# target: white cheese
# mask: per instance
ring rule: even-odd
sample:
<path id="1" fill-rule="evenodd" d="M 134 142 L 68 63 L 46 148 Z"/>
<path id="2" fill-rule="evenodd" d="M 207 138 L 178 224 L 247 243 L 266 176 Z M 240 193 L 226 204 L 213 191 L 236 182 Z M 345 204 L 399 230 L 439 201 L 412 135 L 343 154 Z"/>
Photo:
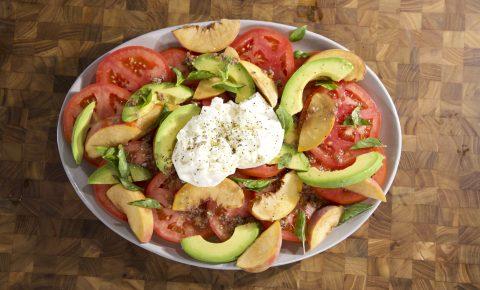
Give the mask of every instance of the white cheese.
<path id="1" fill-rule="evenodd" d="M 239 104 L 233 102 L 223 103 L 222 98 L 214 98 L 210 106 L 204 106 L 199 116 L 193 117 L 177 135 L 177 141 L 172 158 L 175 168 L 180 179 L 196 186 L 205 187 L 217 185 L 228 176 L 234 173 L 237 168 L 246 168 L 257 167 L 270 161 L 277 156 L 282 146 L 284 131 L 274 111 L 257 92 L 252 98 Z"/>

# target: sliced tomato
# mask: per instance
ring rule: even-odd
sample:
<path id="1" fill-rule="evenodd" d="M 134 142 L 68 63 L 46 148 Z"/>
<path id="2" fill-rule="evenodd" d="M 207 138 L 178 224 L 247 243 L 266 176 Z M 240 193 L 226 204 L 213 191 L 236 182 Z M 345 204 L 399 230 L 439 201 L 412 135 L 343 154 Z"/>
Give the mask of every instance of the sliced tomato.
<path id="1" fill-rule="evenodd" d="M 159 171 L 149 183 L 146 189 L 146 195 L 147 195 L 159 201 L 162 206 L 169 208 L 173 207 L 172 206 L 175 192 L 169 189 L 166 183 L 167 179 L 166 175 L 160 172 Z"/>
<path id="2" fill-rule="evenodd" d="M 295 69 L 295 65 L 292 46 L 287 37 L 275 30 L 261 27 L 250 29 L 235 39 L 235 40 L 230 46 L 236 49 L 239 54 L 241 59 L 246 60 L 255 64 L 269 73 L 273 74 L 273 79 L 279 84 L 284 85 Z"/>
<path id="3" fill-rule="evenodd" d="M 187 50 L 183 48 L 169 48 L 167 49 L 160 52 L 160 53 L 163 57 L 167 63 L 169 67 L 169 75 L 170 73 L 172 80 L 175 76 L 175 73 L 170 69 L 172 68 L 176 68 L 180 70 L 183 74 L 186 77 L 190 71 L 186 63 L 187 55 Z"/>
<path id="4" fill-rule="evenodd" d="M 99 205 L 104 208 L 104 210 L 108 212 L 111 215 L 121 220 L 126 221 L 127 221 L 127 216 L 122 212 L 110 201 L 106 195 L 106 193 L 111 186 L 112 185 L 92 185 L 95 198 Z"/>
<path id="5" fill-rule="evenodd" d="M 117 86 L 110 84 L 92 84 L 82 89 L 72 97 L 67 104 L 63 112 L 62 121 L 63 131 L 65 138 L 70 143 L 74 124 L 77 117 L 88 104 L 95 101 L 96 105 L 92 119 L 92 123 L 95 123 L 101 120 L 114 116 L 122 115 L 121 114 L 124 105 L 130 95 L 130 92 Z"/>
<path id="6" fill-rule="evenodd" d="M 149 134 L 138 140 L 128 142 L 124 147 L 124 148 L 127 153 L 127 158 L 128 162 L 146 167 L 148 169 L 152 172 L 156 172 L 157 170 L 154 159 L 153 155 L 152 134 Z"/>
<path id="7" fill-rule="evenodd" d="M 165 59 L 157 52 L 149 48 L 141 46 L 129 46 L 117 50 L 108 55 L 98 66 L 96 77 L 97 82 L 102 83 L 111 83 L 133 92 L 140 88 L 141 86 L 151 82 L 155 79 L 167 80 L 171 80 L 170 70 Z"/>
<path id="8" fill-rule="evenodd" d="M 242 169 L 238 169 L 237 172 L 243 175 L 259 178 L 268 178 L 276 176 L 282 172 L 284 171 L 284 169 L 280 169 L 275 165 L 262 165 L 254 168 Z"/>
<path id="9" fill-rule="evenodd" d="M 233 209 L 226 209 L 222 207 L 218 207 L 214 201 L 210 201 L 208 204 L 208 209 L 211 214 L 209 214 L 209 224 L 212 230 L 215 234 L 220 240 L 224 241 L 230 238 L 236 226 L 243 224 L 252 216 L 250 212 L 251 208 L 251 201 L 254 195 L 252 191 L 244 190 L 245 197 L 243 206 L 239 208 Z"/>
<path id="10" fill-rule="evenodd" d="M 154 211 L 154 230 L 155 234 L 164 239 L 171 242 L 178 243 L 184 238 L 196 235 L 200 235 L 206 238 L 214 235 L 208 224 L 206 214 L 200 215 L 197 213 L 190 213 L 178 212 L 168 208 L 162 208 Z"/>
<path id="11" fill-rule="evenodd" d="M 329 135 L 320 146 L 309 151 L 309 153 L 316 161 L 316 165 L 321 166 L 328 170 L 336 170 L 345 168 L 352 164 L 357 156 L 371 151 L 372 149 L 351 150 L 350 148 L 358 141 L 369 137 L 378 137 L 379 131 L 381 124 L 381 114 L 378 110 L 376 105 L 367 92 L 356 83 L 349 83 L 341 82 L 336 90 L 328 91 L 328 94 L 335 100 L 337 108 L 336 119 L 335 123 Z M 352 111 L 360 105 L 360 117 L 369 121 L 370 125 L 364 125 L 356 127 L 345 125 L 343 123 L 347 117 L 351 115 Z M 308 104 L 313 94 L 320 91 L 327 92 L 325 88 L 319 87 L 307 99 L 304 103 Z"/>

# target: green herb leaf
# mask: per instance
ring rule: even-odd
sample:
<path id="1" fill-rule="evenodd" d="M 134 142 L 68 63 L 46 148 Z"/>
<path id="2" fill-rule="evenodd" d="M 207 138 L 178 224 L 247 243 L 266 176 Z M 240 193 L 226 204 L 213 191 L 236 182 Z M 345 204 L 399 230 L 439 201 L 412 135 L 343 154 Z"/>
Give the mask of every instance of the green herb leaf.
<path id="1" fill-rule="evenodd" d="M 185 78 L 183 76 L 182 72 L 178 69 L 174 67 L 172 69 L 176 75 L 176 82 L 175 86 L 179 86 L 180 85 L 184 82 Z"/>
<path id="2" fill-rule="evenodd" d="M 105 156 L 105 154 L 109 148 L 110 147 L 102 146 L 96 146 L 95 149 L 97 153 L 103 156 L 104 154 Z"/>
<path id="3" fill-rule="evenodd" d="M 333 90 L 337 89 L 338 85 L 336 82 L 328 80 L 320 80 L 315 83 L 315 86 L 321 86 L 327 89 L 328 90 Z"/>
<path id="4" fill-rule="evenodd" d="M 229 73 L 228 75 L 228 66 L 227 64 L 225 70 L 222 70 L 218 71 L 219 76 L 223 82 L 227 81 Z"/>
<path id="5" fill-rule="evenodd" d="M 304 211 L 303 210 L 299 210 L 297 215 L 296 217 L 295 230 L 295 234 L 299 239 L 302 243 L 302 245 L 304 253 L 305 255 L 305 247 L 306 233 L 305 235 L 306 229 L 306 215 Z"/>
<path id="6" fill-rule="evenodd" d="M 306 58 L 310 56 L 310 54 L 301 50 L 295 50 L 294 53 L 294 58 L 298 59 L 302 58 Z"/>
<path id="7" fill-rule="evenodd" d="M 370 137 L 365 139 L 360 140 L 354 144 L 351 148 L 352 149 L 358 149 L 376 147 L 382 147 L 384 146 L 380 140 L 376 138 Z"/>
<path id="8" fill-rule="evenodd" d="M 153 102 L 157 102 L 156 96 L 157 96 L 150 85 L 145 85 L 131 95 L 129 99 L 125 105 L 122 111 L 122 121 L 126 122 L 130 122 L 134 121 L 138 119 L 140 115 L 140 111 Z"/>
<path id="9" fill-rule="evenodd" d="M 278 168 L 281 169 L 287 167 L 291 160 L 293 156 L 291 153 L 286 153 L 281 156 L 280 155 L 279 161 L 277 165 Z"/>
<path id="10" fill-rule="evenodd" d="M 289 36 L 289 40 L 293 42 L 300 41 L 305 36 L 307 25 L 305 25 L 300 27 L 299 27 L 292 31 Z"/>
<path id="11" fill-rule="evenodd" d="M 281 125 L 285 132 L 286 132 L 291 128 L 293 127 L 294 123 L 293 117 L 289 114 L 283 106 L 279 106 L 277 110 L 276 109 L 276 114 L 281 124 Z"/>
<path id="12" fill-rule="evenodd" d="M 373 205 L 369 204 L 362 203 L 359 203 L 346 207 L 340 219 L 339 225 L 344 223 L 354 217 L 370 209 Z"/>
<path id="13" fill-rule="evenodd" d="M 164 105 L 158 119 L 158 125 L 162 124 L 163 121 L 169 116 L 172 111 L 165 105 Z"/>
<path id="14" fill-rule="evenodd" d="M 222 81 L 211 86 L 216 89 L 228 91 L 234 93 L 238 93 L 239 89 L 245 86 L 245 85 L 236 84 L 232 82 L 228 81 Z"/>
<path id="15" fill-rule="evenodd" d="M 161 208 L 161 206 L 159 202 L 157 200 L 149 198 L 145 198 L 145 199 L 133 201 L 128 203 L 130 205 L 131 205 L 144 208 L 155 209 Z"/>
<path id="16" fill-rule="evenodd" d="M 230 178 L 237 183 L 242 185 L 248 189 L 256 191 L 260 191 L 262 190 L 271 184 L 274 180 L 275 179 L 261 179 L 257 180 L 253 179 L 248 179 L 233 177 Z"/>
<path id="17" fill-rule="evenodd" d="M 370 125 L 370 121 L 365 119 L 362 119 L 360 116 L 360 106 L 358 106 L 352 111 L 351 115 L 346 118 L 343 123 L 343 125 L 348 125 L 356 127 L 358 126 L 365 125 Z"/>
<path id="18" fill-rule="evenodd" d="M 125 152 L 122 144 L 118 145 L 118 151 L 117 155 L 118 161 L 118 168 L 120 175 L 120 177 L 125 178 L 129 178 L 130 174 L 129 166 L 126 158 L 126 154 Z"/>
<path id="19" fill-rule="evenodd" d="M 117 167 L 118 160 L 117 153 L 117 148 L 113 147 L 110 147 L 103 153 L 102 158 L 110 163 L 115 167 Z"/>
<path id="20" fill-rule="evenodd" d="M 143 188 L 136 185 L 128 179 L 127 178 L 117 177 L 117 178 L 124 188 L 125 188 L 132 191 L 142 191 L 143 189 Z"/>
<path id="21" fill-rule="evenodd" d="M 215 74 L 205 70 L 201 70 L 197 71 L 191 71 L 187 77 L 188 80 L 202 80 L 211 78 L 215 76 Z"/>

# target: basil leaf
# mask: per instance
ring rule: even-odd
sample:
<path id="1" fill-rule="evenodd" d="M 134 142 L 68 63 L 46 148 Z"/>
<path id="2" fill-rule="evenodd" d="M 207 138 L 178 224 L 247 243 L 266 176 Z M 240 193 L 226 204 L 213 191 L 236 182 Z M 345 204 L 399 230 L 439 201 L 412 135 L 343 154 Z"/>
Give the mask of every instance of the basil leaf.
<path id="1" fill-rule="evenodd" d="M 125 105 L 122 111 L 122 121 L 127 122 L 131 122 L 137 120 L 139 117 L 139 112 L 145 107 L 153 102 L 156 102 L 156 95 L 151 86 L 149 85 L 145 85 L 131 95 L 131 96 Z"/>
<path id="2" fill-rule="evenodd" d="M 302 58 L 306 58 L 310 56 L 310 54 L 301 50 L 295 50 L 294 53 L 294 58 L 298 59 Z"/>
<path id="3" fill-rule="evenodd" d="M 230 178 L 237 183 L 242 185 L 248 189 L 256 191 L 259 191 L 265 188 L 271 184 L 274 180 L 275 179 L 266 179 L 260 180 L 262 179 L 257 180 L 253 179 L 248 179 L 233 177 Z"/>
<path id="4" fill-rule="evenodd" d="M 200 80 L 212 78 L 216 75 L 206 70 L 201 70 L 197 71 L 191 71 L 187 77 L 188 80 Z"/>
<path id="5" fill-rule="evenodd" d="M 245 86 L 246 85 L 241 85 L 237 84 L 227 81 L 222 81 L 211 86 L 216 89 L 228 91 L 234 93 L 238 93 L 239 89 Z"/>
<path id="6" fill-rule="evenodd" d="M 133 191 L 141 191 L 144 189 L 136 185 L 128 179 L 127 178 L 117 177 L 117 178 L 124 188 Z"/>
<path id="7" fill-rule="evenodd" d="M 159 116 L 158 123 L 158 125 L 162 124 L 163 121 L 169 116 L 172 111 L 170 110 L 169 109 L 166 105 L 164 105 L 161 112 Z"/>
<path id="8" fill-rule="evenodd" d="M 291 153 L 284 153 L 279 159 L 279 163 L 278 161 L 277 167 L 280 169 L 287 167 L 291 160 L 293 156 Z"/>
<path id="9" fill-rule="evenodd" d="M 302 243 L 302 245 L 304 253 L 305 255 L 305 247 L 306 233 L 305 235 L 306 227 L 306 215 L 304 211 L 303 210 L 299 210 L 297 215 L 296 217 L 295 230 L 295 234 L 299 239 Z"/>
<path id="10" fill-rule="evenodd" d="M 103 153 L 102 158 L 110 163 L 115 167 L 117 167 L 118 158 L 117 155 L 117 148 L 113 147 L 110 147 Z"/>
<path id="11" fill-rule="evenodd" d="M 333 90 L 337 89 L 338 85 L 336 82 L 332 81 L 317 81 L 315 84 L 315 86 L 321 86 L 327 89 L 328 90 Z"/>
<path id="12" fill-rule="evenodd" d="M 97 153 L 103 156 L 104 154 L 105 156 L 105 154 L 109 148 L 110 147 L 102 146 L 96 146 L 95 148 Z"/>
<path id="13" fill-rule="evenodd" d="M 384 146 L 380 140 L 376 138 L 371 137 L 364 139 L 360 140 L 353 145 L 350 149 L 358 149 L 376 147 L 382 147 Z"/>
<path id="14" fill-rule="evenodd" d="M 373 205 L 369 204 L 362 203 L 358 203 L 350 206 L 346 207 L 340 219 L 339 224 L 339 225 L 344 223 L 354 217 L 370 209 Z"/>
<path id="15" fill-rule="evenodd" d="M 352 111 L 351 115 L 346 118 L 343 123 L 343 125 L 348 125 L 356 127 L 358 126 L 365 125 L 370 125 L 370 121 L 365 119 L 362 119 L 360 116 L 360 106 L 358 106 Z"/>
<path id="16" fill-rule="evenodd" d="M 291 128 L 292 128 L 294 123 L 293 118 L 286 110 L 284 107 L 281 106 L 280 105 L 276 111 L 276 114 L 281 124 L 281 125 L 285 132 L 286 132 Z"/>
<path id="17" fill-rule="evenodd" d="M 131 205 L 144 208 L 152 209 L 156 209 L 161 208 L 161 206 L 159 202 L 157 200 L 149 198 L 145 198 L 145 199 L 133 201 L 128 203 L 130 205 Z"/>
<path id="18" fill-rule="evenodd" d="M 173 69 L 172 67 L 172 71 L 176 74 L 176 82 L 175 86 L 179 86 L 180 85 L 184 82 L 185 78 L 183 76 L 182 72 L 178 69 L 174 67 Z"/>
<path id="19" fill-rule="evenodd" d="M 289 36 L 289 40 L 292 42 L 300 41 L 305 36 L 307 25 L 305 25 L 300 27 L 299 27 L 292 31 Z"/>
<path id="20" fill-rule="evenodd" d="M 223 82 L 227 81 L 228 77 L 228 71 L 226 68 L 225 70 L 221 70 L 218 72 L 219 76 Z"/>
<path id="21" fill-rule="evenodd" d="M 118 161 L 118 168 L 120 175 L 121 178 L 129 178 L 130 174 L 129 166 L 126 158 L 126 154 L 123 148 L 123 145 L 120 144 L 118 147 L 118 151 L 117 155 Z"/>

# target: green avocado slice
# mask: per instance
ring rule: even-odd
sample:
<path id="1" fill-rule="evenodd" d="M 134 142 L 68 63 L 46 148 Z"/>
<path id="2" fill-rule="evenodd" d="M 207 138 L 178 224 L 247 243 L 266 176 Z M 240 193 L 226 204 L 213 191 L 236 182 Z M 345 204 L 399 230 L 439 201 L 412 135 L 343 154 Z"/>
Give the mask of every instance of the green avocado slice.
<path id="1" fill-rule="evenodd" d="M 97 102 L 92 102 L 86 106 L 81 112 L 76 119 L 74 125 L 73 129 L 71 146 L 73 154 L 74 160 L 78 166 L 81 162 L 84 154 L 85 146 L 84 147 L 86 137 L 89 127 L 90 121 L 93 115 L 94 110 Z"/>
<path id="2" fill-rule="evenodd" d="M 153 144 L 154 156 L 156 164 L 160 171 L 166 174 L 171 170 L 173 164 L 171 159 L 174 147 L 176 143 L 176 137 L 178 133 L 192 117 L 199 114 L 201 110 L 197 105 L 193 104 L 178 107 L 165 118 L 158 128 Z"/>
<path id="3" fill-rule="evenodd" d="M 88 184 L 115 184 L 119 183 L 118 179 L 114 176 L 120 176 L 118 169 L 110 164 L 107 164 L 97 169 L 89 176 L 88 180 Z M 152 175 L 149 170 L 139 165 L 135 164 L 129 164 L 130 173 L 134 182 L 143 181 L 151 179 Z"/>
<path id="4" fill-rule="evenodd" d="M 202 236 L 198 235 L 181 239 L 181 245 L 184 251 L 191 257 L 200 261 L 211 263 L 227 263 L 236 260 L 256 239 L 259 233 L 259 226 L 255 223 L 250 223 L 242 225 L 236 227 L 232 236 L 226 241 L 219 243 L 214 243 L 206 241 Z"/>
<path id="5" fill-rule="evenodd" d="M 341 170 L 331 171 L 321 171 L 314 167 L 311 167 L 307 172 L 298 172 L 298 176 L 305 184 L 316 187 L 327 188 L 339 188 L 358 183 L 370 177 L 379 170 L 385 157 L 381 153 L 375 152 L 370 152 L 358 156 L 353 164 L 346 168 Z"/>
<path id="6" fill-rule="evenodd" d="M 290 154 L 293 156 L 285 167 L 291 169 L 299 171 L 306 171 L 310 168 L 310 164 L 308 159 L 304 153 L 298 152 L 297 151 L 294 147 L 288 144 L 283 144 L 281 148 L 280 153 L 271 161 L 267 164 L 278 164 L 282 155 L 286 154 Z"/>
<path id="7" fill-rule="evenodd" d="M 290 115 L 294 115 L 303 109 L 303 91 L 305 87 L 310 81 L 323 77 L 327 77 L 335 81 L 339 81 L 346 77 L 354 68 L 352 64 L 343 58 L 332 57 L 317 60 L 303 64 L 290 78 L 286 84 L 282 94 L 280 106 L 283 106 Z"/>

